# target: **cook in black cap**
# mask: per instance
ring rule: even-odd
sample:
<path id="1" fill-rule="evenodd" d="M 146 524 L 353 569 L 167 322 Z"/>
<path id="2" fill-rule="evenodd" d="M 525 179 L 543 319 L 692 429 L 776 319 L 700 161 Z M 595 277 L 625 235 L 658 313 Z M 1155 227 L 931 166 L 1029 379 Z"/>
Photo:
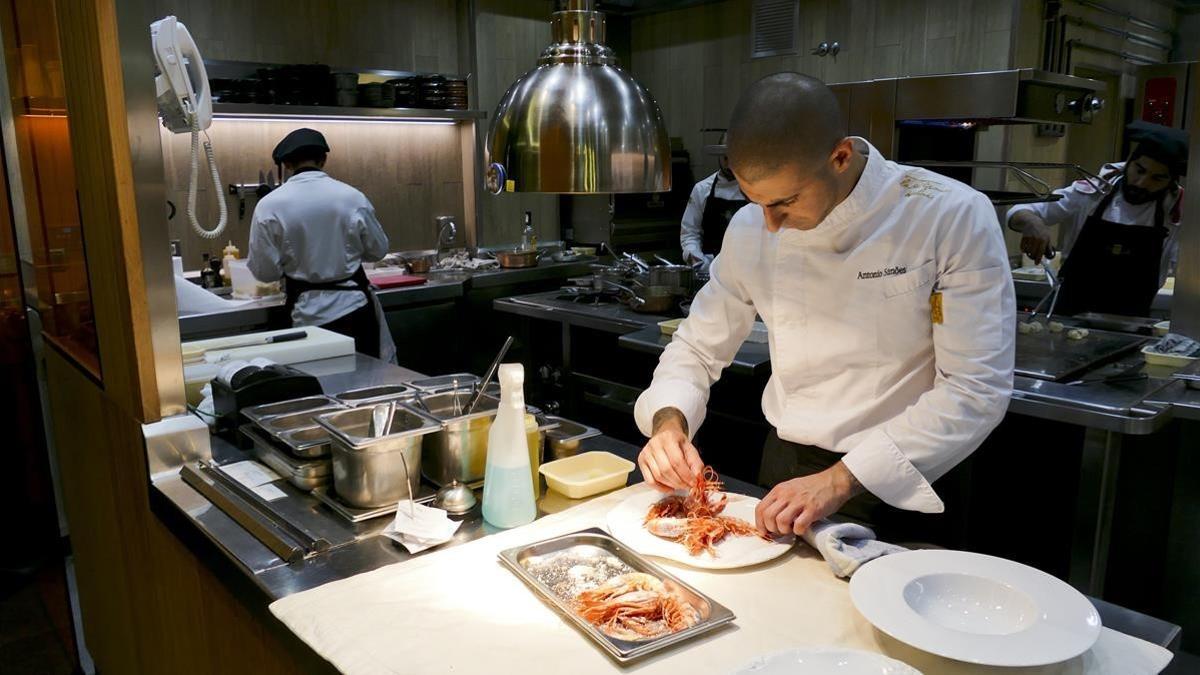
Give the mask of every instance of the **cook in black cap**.
<path id="1" fill-rule="evenodd" d="M 324 167 L 329 147 L 322 133 L 304 127 L 290 133 L 273 149 L 272 159 L 290 174 L 290 179 L 258 201 L 252 218 L 247 266 L 257 279 L 264 282 L 285 280 L 286 303 L 294 326 L 319 326 L 354 338 L 357 351 L 392 362 L 396 351 L 381 310 L 361 263 L 379 261 L 388 251 L 388 240 L 369 200 L 359 190 L 324 173 Z"/>
<path id="2" fill-rule="evenodd" d="M 1156 294 L 1172 270 L 1177 256 L 1182 188 L 1179 180 L 1185 174 L 1188 155 L 1187 132 L 1138 120 L 1126 128 L 1135 147 L 1126 162 L 1107 164 L 1099 171 L 1103 180 L 1081 180 L 1054 192 L 1061 197 L 1058 201 L 1019 205 L 1009 210 L 1008 225 L 1022 234 L 1021 250 L 1037 263 L 1052 247 L 1052 225 L 1061 225 L 1061 265 L 1059 275 L 1062 285 L 1055 312 L 1064 315 L 1091 312 L 1147 317 Z"/>

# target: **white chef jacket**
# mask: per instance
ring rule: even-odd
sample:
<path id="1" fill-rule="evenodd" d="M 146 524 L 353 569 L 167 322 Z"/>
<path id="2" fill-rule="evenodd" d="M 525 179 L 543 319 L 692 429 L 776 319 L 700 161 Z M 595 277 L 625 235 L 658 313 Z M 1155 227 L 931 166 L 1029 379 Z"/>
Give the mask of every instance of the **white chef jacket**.
<path id="1" fill-rule="evenodd" d="M 705 178 L 693 187 L 681 222 L 680 242 L 684 261 L 705 259 L 702 249 L 703 232 L 702 227 L 703 217 L 708 198 L 713 188 L 714 180 L 717 184 L 714 195 L 718 198 L 732 200 L 747 199 L 740 189 L 736 180 L 725 180 L 718 171 Z"/>
<path id="2" fill-rule="evenodd" d="M 319 171 L 307 171 L 293 176 L 259 201 L 252 217 L 247 267 L 258 280 L 266 282 L 276 281 L 286 276 L 312 282 L 326 282 L 347 277 L 354 273 L 361 263 L 379 261 L 388 251 L 388 239 L 376 217 L 373 206 L 360 191 Z M 362 293 L 331 291 L 310 291 L 300 295 L 292 314 L 293 323 L 298 326 L 327 324 L 363 306 L 368 302 Z"/>
<path id="3" fill-rule="evenodd" d="M 844 453 L 842 461 L 864 487 L 892 507 L 938 513 L 945 507 L 929 484 L 975 450 L 1004 415 L 1012 391 L 1015 333 L 1015 297 L 1001 228 L 989 199 L 963 184 L 928 171 L 887 161 L 863 139 L 854 138 L 855 149 L 869 157 L 855 189 L 814 230 L 766 231 L 761 206 L 750 204 L 734 216 L 712 268 L 712 278 L 695 297 L 689 314 L 662 355 L 652 383 L 636 402 L 635 415 L 642 433 L 651 433 L 653 413 L 670 405 L 684 412 L 693 435 L 704 420 L 709 388 L 734 357 L 758 313 L 767 324 L 773 373 L 763 394 L 763 411 L 782 439 Z M 933 323 L 934 296 L 940 296 L 942 323 Z"/>
<path id="4" fill-rule="evenodd" d="M 1086 180 L 1080 180 L 1053 192 L 1063 196 L 1060 201 L 1015 205 L 1008 210 L 1007 219 L 1011 219 L 1014 214 L 1023 211 L 1036 213 L 1049 225 L 1060 225 L 1063 229 L 1062 252 L 1064 261 L 1068 258 L 1087 219 L 1095 210 L 1104 196 L 1092 183 Z M 1167 233 L 1160 262 L 1159 281 L 1160 287 L 1174 267 L 1178 257 L 1178 236 L 1180 229 L 1179 203 L 1182 190 L 1167 194 L 1163 203 L 1165 216 L 1164 223 Z M 1102 216 L 1106 220 L 1127 225 L 1153 227 L 1156 208 L 1155 201 L 1134 206 L 1125 200 L 1123 193 L 1117 192 Z M 1112 183 L 1123 174 L 1125 162 L 1105 164 L 1098 175 L 1106 177 Z"/>

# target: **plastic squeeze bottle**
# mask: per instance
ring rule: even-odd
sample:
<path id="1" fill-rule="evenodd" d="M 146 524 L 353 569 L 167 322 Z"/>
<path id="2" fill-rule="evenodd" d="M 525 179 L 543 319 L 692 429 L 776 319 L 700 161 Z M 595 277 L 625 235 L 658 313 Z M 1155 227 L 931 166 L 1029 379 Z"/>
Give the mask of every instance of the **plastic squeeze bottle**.
<path id="1" fill-rule="evenodd" d="M 524 370 L 520 363 L 500 365 L 498 377 L 501 387 L 500 406 L 489 433 L 484 485 L 482 510 L 485 521 L 496 527 L 511 528 L 532 522 L 536 516 L 536 506 L 531 475 L 531 464 L 525 423 L 524 382 Z"/>

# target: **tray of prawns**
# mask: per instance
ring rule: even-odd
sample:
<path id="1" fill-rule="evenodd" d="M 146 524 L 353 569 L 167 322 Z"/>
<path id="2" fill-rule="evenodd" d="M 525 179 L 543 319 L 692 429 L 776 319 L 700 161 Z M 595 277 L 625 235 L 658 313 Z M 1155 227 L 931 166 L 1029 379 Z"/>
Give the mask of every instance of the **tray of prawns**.
<path id="1" fill-rule="evenodd" d="M 585 530 L 505 550 L 499 553 L 499 560 L 547 603 L 621 664 L 632 661 L 713 630 L 736 619 L 731 611 L 651 562 L 598 528 Z"/>

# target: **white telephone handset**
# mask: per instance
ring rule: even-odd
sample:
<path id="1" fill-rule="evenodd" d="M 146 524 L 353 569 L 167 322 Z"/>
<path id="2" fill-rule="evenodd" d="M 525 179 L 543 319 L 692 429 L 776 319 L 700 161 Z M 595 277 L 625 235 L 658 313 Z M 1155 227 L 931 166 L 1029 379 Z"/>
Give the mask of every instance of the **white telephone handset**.
<path id="1" fill-rule="evenodd" d="M 213 154 L 211 142 L 205 132 L 204 150 L 210 169 L 219 211 L 218 223 L 213 230 L 203 229 L 195 215 L 197 181 L 200 159 L 200 133 L 211 125 L 212 117 L 211 93 L 204 63 L 197 47 L 185 25 L 171 15 L 151 24 L 152 47 L 159 73 L 155 78 L 158 107 L 164 126 L 175 133 L 191 133 L 191 164 L 186 212 L 190 223 L 197 235 L 208 240 L 219 236 L 225 228 L 228 216 L 223 188 Z"/>

